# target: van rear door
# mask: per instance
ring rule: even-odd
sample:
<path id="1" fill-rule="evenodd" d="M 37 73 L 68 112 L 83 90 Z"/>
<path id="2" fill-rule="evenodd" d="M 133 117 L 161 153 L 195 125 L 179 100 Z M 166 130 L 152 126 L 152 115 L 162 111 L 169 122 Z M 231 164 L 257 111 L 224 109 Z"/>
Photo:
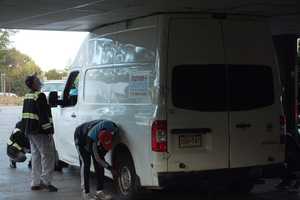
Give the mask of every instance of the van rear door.
<path id="1" fill-rule="evenodd" d="M 279 117 L 280 119 L 279 87 L 277 71 L 272 46 L 271 34 L 266 24 L 258 21 L 244 21 L 232 19 L 226 19 L 223 23 L 226 63 L 228 64 L 229 96 L 230 113 L 229 117 L 230 123 L 230 168 L 270 164 L 283 161 L 283 155 L 280 149 L 280 128 Z"/>
<path id="2" fill-rule="evenodd" d="M 168 68 L 168 110 L 167 114 L 168 136 L 168 152 L 170 155 L 168 159 L 168 171 L 189 171 L 215 169 L 228 168 L 228 114 L 226 106 L 226 71 L 224 63 L 224 54 L 221 25 L 218 20 L 201 18 L 193 19 L 189 18 L 171 19 L 169 27 Z"/>

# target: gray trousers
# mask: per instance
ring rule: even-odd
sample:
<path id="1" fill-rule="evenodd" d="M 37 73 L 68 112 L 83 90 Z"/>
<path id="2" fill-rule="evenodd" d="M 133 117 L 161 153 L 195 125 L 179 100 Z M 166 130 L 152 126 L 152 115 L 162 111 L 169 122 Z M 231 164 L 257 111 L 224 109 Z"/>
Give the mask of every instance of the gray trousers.
<path id="1" fill-rule="evenodd" d="M 28 138 L 29 136 L 32 158 L 32 174 L 31 172 L 32 179 L 31 186 L 37 186 L 41 184 L 39 183 L 43 183 L 47 185 L 51 184 L 54 169 L 55 165 L 55 147 L 53 137 L 52 135 L 39 134 L 31 135 L 29 133 Z"/>

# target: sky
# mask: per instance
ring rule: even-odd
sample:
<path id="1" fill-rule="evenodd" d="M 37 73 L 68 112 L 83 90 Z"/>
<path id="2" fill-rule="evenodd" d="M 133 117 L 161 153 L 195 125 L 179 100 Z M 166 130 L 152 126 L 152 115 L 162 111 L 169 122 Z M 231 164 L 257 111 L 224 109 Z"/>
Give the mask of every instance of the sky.
<path id="1" fill-rule="evenodd" d="M 44 71 L 47 71 L 51 69 L 64 69 L 66 66 L 71 64 L 82 42 L 87 35 L 87 32 L 75 32 L 53 31 L 43 31 L 23 30 L 19 30 L 16 34 L 11 37 L 12 47 L 15 47 L 16 49 L 32 58 L 37 65 Z"/>

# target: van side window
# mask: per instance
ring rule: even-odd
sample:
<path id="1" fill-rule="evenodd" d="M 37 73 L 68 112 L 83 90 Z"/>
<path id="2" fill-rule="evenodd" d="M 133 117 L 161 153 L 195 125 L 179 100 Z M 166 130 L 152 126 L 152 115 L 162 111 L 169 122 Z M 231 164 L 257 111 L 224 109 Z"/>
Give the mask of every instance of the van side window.
<path id="1" fill-rule="evenodd" d="M 149 67 L 145 66 L 125 67 L 103 68 L 91 69 L 87 70 L 85 75 L 84 94 L 84 101 L 87 103 L 113 103 L 146 104 L 151 104 L 154 78 L 153 69 L 153 65 L 149 65 Z"/>
<path id="2" fill-rule="evenodd" d="M 183 65 L 174 67 L 172 77 L 172 99 L 174 106 L 179 108 L 192 110 L 211 111 L 223 111 L 227 109 L 226 104 L 226 73 L 224 65 Z"/>
<path id="3" fill-rule="evenodd" d="M 77 103 L 78 94 L 79 78 L 79 73 L 78 71 L 74 71 L 73 73 L 72 71 L 66 84 L 66 86 L 64 92 L 63 101 L 63 105 L 64 107 L 75 106 Z"/>
<path id="4" fill-rule="evenodd" d="M 146 28 L 148 29 L 130 31 L 124 32 L 103 37 L 93 33 L 90 35 L 91 37 L 88 41 L 88 66 L 106 65 L 110 64 L 139 63 L 155 63 L 156 34 L 156 30 L 153 28 Z M 135 37 L 138 35 L 140 37 Z"/>

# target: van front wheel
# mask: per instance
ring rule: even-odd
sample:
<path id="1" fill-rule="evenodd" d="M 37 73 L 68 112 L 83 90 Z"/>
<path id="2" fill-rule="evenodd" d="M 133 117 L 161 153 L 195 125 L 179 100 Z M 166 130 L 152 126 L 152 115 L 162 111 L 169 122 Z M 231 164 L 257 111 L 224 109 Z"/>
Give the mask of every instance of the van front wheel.
<path id="1" fill-rule="evenodd" d="M 127 153 L 117 157 L 115 161 L 115 165 L 114 167 L 117 173 L 115 178 L 114 176 L 114 183 L 120 198 L 124 200 L 131 199 L 132 199 L 136 196 L 138 192 L 140 187 L 139 180 L 136 174 L 132 158 L 129 153 Z"/>

